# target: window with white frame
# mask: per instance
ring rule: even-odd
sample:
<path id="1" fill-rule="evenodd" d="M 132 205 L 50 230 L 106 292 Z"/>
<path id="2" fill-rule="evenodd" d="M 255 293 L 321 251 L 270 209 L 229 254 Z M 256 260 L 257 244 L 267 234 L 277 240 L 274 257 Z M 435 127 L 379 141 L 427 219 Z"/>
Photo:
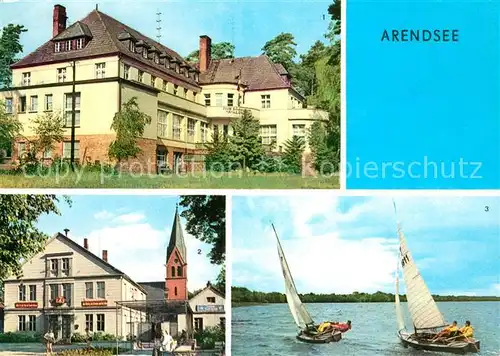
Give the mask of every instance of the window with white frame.
<path id="1" fill-rule="evenodd" d="M 52 111 L 53 109 L 53 95 L 51 94 L 47 94 L 45 95 L 44 106 L 44 110 L 47 111 Z"/>
<path id="2" fill-rule="evenodd" d="M 167 92 L 167 84 L 168 82 L 166 80 L 162 80 L 162 90 L 166 92 Z"/>
<path id="3" fill-rule="evenodd" d="M 85 314 L 85 328 L 89 330 L 89 331 L 93 331 L 93 314 Z"/>
<path id="4" fill-rule="evenodd" d="M 173 117 L 173 122 L 172 135 L 173 139 L 181 140 L 182 122 L 182 116 L 174 114 Z"/>
<path id="5" fill-rule="evenodd" d="M 105 330 L 105 314 L 96 314 L 97 320 L 96 327 L 97 325 L 97 331 L 100 332 L 104 332 Z"/>
<path id="6" fill-rule="evenodd" d="M 85 298 L 88 299 L 93 299 L 93 282 L 86 282 L 85 285 L 85 290 L 86 290 L 85 294 Z"/>
<path id="7" fill-rule="evenodd" d="M 30 99 L 30 112 L 37 112 L 38 110 L 38 96 L 31 96 Z"/>
<path id="8" fill-rule="evenodd" d="M 19 301 L 26 301 L 26 285 L 22 284 L 20 285 L 19 286 Z"/>
<path id="9" fill-rule="evenodd" d="M 52 149 L 48 148 L 43 152 L 43 157 L 44 159 L 48 159 L 52 158 Z"/>
<path id="10" fill-rule="evenodd" d="M 9 114 L 12 114 L 13 112 L 13 98 L 6 98 L 5 105 L 5 112 Z"/>
<path id="11" fill-rule="evenodd" d="M 66 51 L 71 51 L 72 49 L 72 42 L 71 40 L 67 40 L 66 43 Z"/>
<path id="12" fill-rule="evenodd" d="M 188 141 L 193 142 L 194 140 L 195 133 L 195 129 L 196 121 L 193 119 L 188 119 L 187 126 Z"/>
<path id="13" fill-rule="evenodd" d="M 234 104 L 234 94 L 232 93 L 228 93 L 227 96 L 227 106 L 232 107 Z"/>
<path id="14" fill-rule="evenodd" d="M 57 71 L 57 80 L 59 83 L 67 81 L 66 80 L 66 68 L 58 68 Z"/>
<path id="15" fill-rule="evenodd" d="M 205 102 L 205 106 L 211 106 L 211 95 L 209 93 L 205 93 L 207 94 L 204 94 Z"/>
<path id="16" fill-rule="evenodd" d="M 178 95 L 179 86 L 176 84 L 174 84 L 174 95 Z"/>
<path id="17" fill-rule="evenodd" d="M 65 119 L 65 127 L 71 127 L 72 125 L 72 93 L 68 93 L 66 94 L 65 95 L 65 105 L 64 109 Z M 81 95 L 78 91 L 76 94 L 75 92 L 75 125 L 76 127 L 80 126 L 80 107 Z"/>
<path id="18" fill-rule="evenodd" d="M 27 331 L 36 331 L 36 316 L 34 315 L 29 315 L 28 318 L 29 318 L 28 320 Z"/>
<path id="19" fill-rule="evenodd" d="M 57 284 L 51 284 L 49 285 L 50 291 L 50 300 L 52 300 L 52 301 L 59 297 L 59 285 Z"/>
<path id="20" fill-rule="evenodd" d="M 30 85 L 31 83 L 31 73 L 29 72 L 24 72 L 26 73 L 22 73 L 22 84 L 26 86 Z"/>
<path id="21" fill-rule="evenodd" d="M 200 122 L 201 136 L 201 142 L 206 143 L 208 139 L 208 133 L 209 127 L 208 123 L 202 122 Z"/>
<path id="22" fill-rule="evenodd" d="M 105 69 L 106 63 L 97 63 L 96 62 L 95 67 L 96 78 L 99 79 L 105 78 Z"/>
<path id="23" fill-rule="evenodd" d="M 24 156 L 26 153 L 26 143 L 24 142 L 19 142 L 17 146 L 18 150 L 18 157 L 24 157 Z"/>
<path id="24" fill-rule="evenodd" d="M 126 64 L 124 64 L 124 70 L 123 75 L 124 79 L 129 79 L 130 71 L 130 66 Z"/>
<path id="25" fill-rule="evenodd" d="M 260 128 L 260 134 L 262 142 L 262 144 L 267 145 L 269 145 L 276 142 L 277 140 L 277 126 L 275 125 L 261 125 Z"/>
<path id="26" fill-rule="evenodd" d="M 24 315 L 19 315 L 18 318 L 18 331 L 26 331 L 26 316 Z"/>
<path id="27" fill-rule="evenodd" d="M 143 50 L 142 54 L 145 59 L 149 58 L 148 57 L 148 52 L 146 48 L 143 48 Z"/>
<path id="28" fill-rule="evenodd" d="M 140 70 L 138 72 L 138 81 L 142 83 L 143 82 L 144 72 Z"/>
<path id="29" fill-rule="evenodd" d="M 56 42 L 55 45 L 54 49 L 56 53 L 61 51 L 61 44 L 60 42 Z"/>
<path id="30" fill-rule="evenodd" d="M 184 98 L 188 98 L 187 97 L 188 90 L 186 88 L 182 88 L 182 95 Z"/>
<path id="31" fill-rule="evenodd" d="M 268 95 L 261 95 L 261 100 L 262 108 L 270 108 L 271 106 L 271 98 L 270 94 L 266 94 Z"/>
<path id="32" fill-rule="evenodd" d="M 29 285 L 29 295 L 30 301 L 35 301 L 37 300 L 36 289 L 36 285 Z"/>
<path id="33" fill-rule="evenodd" d="M 63 144 L 63 158 L 67 159 L 71 158 L 71 141 L 64 141 Z M 75 141 L 74 144 L 74 155 L 75 159 L 79 159 L 80 146 L 80 142 L 79 141 Z"/>
<path id="34" fill-rule="evenodd" d="M 82 38 L 80 38 L 76 40 L 76 49 L 82 49 L 84 44 L 84 39 Z"/>
<path id="35" fill-rule="evenodd" d="M 164 111 L 158 110 L 158 124 L 157 131 L 158 137 L 162 137 L 164 138 L 168 137 L 168 113 Z"/>
<path id="36" fill-rule="evenodd" d="M 151 86 L 155 87 L 156 79 L 156 77 L 152 75 L 151 76 Z"/>
<path id="37" fill-rule="evenodd" d="M 305 138 L 306 134 L 306 131 L 305 124 L 293 124 L 292 127 L 293 136 L 297 136 L 300 137 Z"/>
<path id="38" fill-rule="evenodd" d="M 220 107 L 223 105 L 223 94 L 221 93 L 216 93 L 215 96 L 215 106 Z"/>
<path id="39" fill-rule="evenodd" d="M 19 96 L 19 112 L 21 113 L 25 113 L 26 111 L 26 106 L 27 106 L 26 102 L 26 98 L 25 96 L 21 96 L 20 98 Z"/>
<path id="40" fill-rule="evenodd" d="M 97 282 L 97 298 L 101 299 L 105 299 L 106 295 L 105 294 L 105 282 L 99 281 L 101 282 Z"/>
<path id="41" fill-rule="evenodd" d="M 135 43 L 134 41 L 130 41 L 129 44 L 129 49 L 131 52 L 135 52 Z"/>

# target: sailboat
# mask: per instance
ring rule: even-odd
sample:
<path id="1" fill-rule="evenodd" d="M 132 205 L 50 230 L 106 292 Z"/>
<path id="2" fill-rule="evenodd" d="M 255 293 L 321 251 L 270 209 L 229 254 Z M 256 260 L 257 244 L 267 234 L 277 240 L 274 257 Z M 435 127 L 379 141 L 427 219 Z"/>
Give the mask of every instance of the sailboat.
<path id="1" fill-rule="evenodd" d="M 316 330 L 316 325 L 309 313 L 300 299 L 280 242 L 277 232 L 273 225 L 272 225 L 277 241 L 278 253 L 285 282 L 285 287 L 286 299 L 295 322 L 299 330 L 297 337 L 298 340 L 310 343 L 323 343 L 336 342 L 341 340 L 342 336 L 341 332 L 336 330 L 329 332 L 320 333 L 311 330 Z"/>
<path id="2" fill-rule="evenodd" d="M 439 328 L 449 325 L 444 318 L 432 296 L 411 255 L 406 243 L 407 242 L 398 220 L 398 234 L 400 243 L 398 265 L 396 272 L 395 306 L 398 326 L 398 336 L 405 348 L 409 346 L 415 349 L 442 352 L 463 354 L 468 352 L 473 353 L 479 352 L 480 346 L 480 342 L 473 338 L 457 337 L 453 337 L 442 340 L 438 339 L 434 340 Z M 404 319 L 401 308 L 399 296 L 399 268 L 400 264 L 403 271 L 403 275 L 406 288 L 407 303 L 414 329 L 413 333 L 406 331 Z M 394 202 L 394 208 L 396 212 L 396 206 Z"/>

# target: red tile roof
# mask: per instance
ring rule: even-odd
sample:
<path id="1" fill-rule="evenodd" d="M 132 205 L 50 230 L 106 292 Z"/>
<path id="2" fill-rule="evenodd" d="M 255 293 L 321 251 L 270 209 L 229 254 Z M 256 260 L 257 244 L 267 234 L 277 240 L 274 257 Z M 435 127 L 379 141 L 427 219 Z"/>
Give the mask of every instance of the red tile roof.
<path id="1" fill-rule="evenodd" d="M 134 53 L 130 51 L 125 41 L 119 41 L 118 36 L 126 31 L 137 40 L 147 42 L 149 46 L 154 46 L 160 53 L 165 52 L 171 57 L 176 59 L 182 64 L 189 65 L 178 53 L 146 36 L 111 17 L 97 10 L 93 10 L 84 18 L 77 22 L 78 26 L 74 24 L 70 26 L 53 39 L 50 40 L 11 66 L 13 68 L 26 67 L 64 61 L 75 60 L 80 58 L 100 56 L 116 54 L 120 53 L 136 60 L 176 78 L 197 85 L 196 81 L 191 78 L 188 78 L 172 69 L 167 69 L 164 65 L 156 64 L 153 60 L 144 58 L 140 53 Z M 82 27 L 87 33 L 87 27 L 92 37 L 86 46 L 82 49 L 56 53 L 53 40 L 60 38 L 65 38 L 65 31 L 73 33 L 76 30 L 80 30 Z"/>
<path id="2" fill-rule="evenodd" d="M 212 60 L 206 72 L 200 74 L 200 84 L 232 83 L 237 84 L 241 74 L 241 84 L 247 85 L 247 90 L 258 90 L 288 88 L 293 88 L 282 76 L 280 72 L 286 72 L 282 65 L 274 64 L 265 54 L 257 57 L 247 57 L 230 59 Z"/>

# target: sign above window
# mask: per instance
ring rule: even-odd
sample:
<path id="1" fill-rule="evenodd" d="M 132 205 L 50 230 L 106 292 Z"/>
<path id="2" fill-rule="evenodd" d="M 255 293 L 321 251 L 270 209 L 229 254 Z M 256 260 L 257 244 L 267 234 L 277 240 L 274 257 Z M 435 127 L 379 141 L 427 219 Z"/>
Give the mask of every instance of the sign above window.
<path id="1" fill-rule="evenodd" d="M 107 300 L 83 300 L 81 304 L 83 308 L 84 307 L 92 307 L 103 306 L 107 306 Z"/>
<path id="2" fill-rule="evenodd" d="M 196 307 L 196 311 L 199 312 L 224 312 L 224 305 L 197 305 Z"/>
<path id="3" fill-rule="evenodd" d="M 17 302 L 19 303 L 15 303 L 15 308 L 26 308 L 31 309 L 38 308 L 38 302 Z"/>

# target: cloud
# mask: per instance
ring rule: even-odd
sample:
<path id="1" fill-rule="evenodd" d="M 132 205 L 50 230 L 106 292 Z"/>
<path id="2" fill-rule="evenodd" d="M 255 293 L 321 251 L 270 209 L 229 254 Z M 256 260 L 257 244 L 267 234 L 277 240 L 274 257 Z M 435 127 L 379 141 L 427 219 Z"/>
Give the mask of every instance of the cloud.
<path id="1" fill-rule="evenodd" d="M 120 215 L 114 218 L 113 222 L 129 224 L 127 223 L 136 223 L 140 221 L 145 219 L 146 217 L 143 213 L 139 213 L 138 212 L 134 213 L 131 213 Z"/>
<path id="2" fill-rule="evenodd" d="M 139 218 L 138 213 L 135 218 L 129 217 L 121 219 L 129 223 L 121 226 L 109 226 L 94 230 L 85 236 L 88 240 L 90 251 L 100 257 L 103 250 L 108 250 L 108 259 L 109 263 L 131 277 L 135 282 L 156 281 L 163 281 L 165 277 L 166 250 L 170 236 L 170 227 L 163 229 L 156 229 L 146 222 L 142 223 L 133 223 Z M 210 250 L 210 246 L 185 233 L 184 235 L 187 247 L 188 269 L 188 287 L 190 291 L 203 288 L 208 280 L 214 281 L 218 273 L 219 268 L 210 264 L 209 260 L 206 256 L 206 252 Z M 78 244 L 83 244 L 83 237 L 72 237 Z"/>
<path id="3" fill-rule="evenodd" d="M 98 220 L 107 220 L 112 218 L 116 215 L 108 211 L 104 210 L 94 214 L 94 218 Z"/>

